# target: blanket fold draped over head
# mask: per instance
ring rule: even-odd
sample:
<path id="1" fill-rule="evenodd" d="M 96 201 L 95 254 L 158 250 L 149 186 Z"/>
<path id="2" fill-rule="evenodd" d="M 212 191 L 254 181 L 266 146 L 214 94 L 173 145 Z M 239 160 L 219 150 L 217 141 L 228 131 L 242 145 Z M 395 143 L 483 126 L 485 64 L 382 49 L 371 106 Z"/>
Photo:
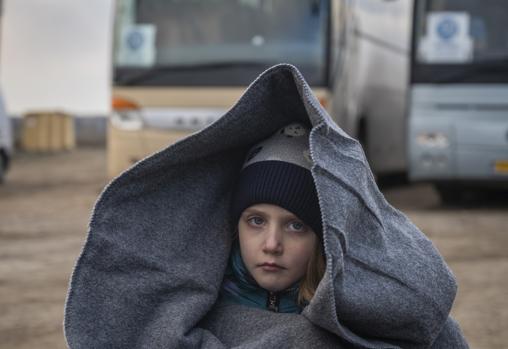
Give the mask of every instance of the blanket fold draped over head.
<path id="1" fill-rule="evenodd" d="M 457 324 L 448 316 L 457 290 L 454 277 L 433 245 L 407 217 L 388 203 L 378 189 L 360 144 L 339 128 L 321 106 L 295 66 L 280 64 L 266 71 L 252 83 L 238 102 L 216 122 L 138 163 L 111 182 L 101 194 L 94 208 L 86 241 L 72 276 L 65 311 L 65 334 L 69 348 L 179 348 L 344 347 L 377 348 L 467 348 Z M 236 222 L 231 221 L 229 206 L 233 187 L 249 147 L 272 134 L 281 127 L 295 121 L 311 123 L 310 143 L 312 170 L 322 215 L 323 241 L 326 258 L 326 272 L 313 299 L 301 314 L 278 314 L 237 305 L 218 307 L 216 302 L 228 260 Z"/>

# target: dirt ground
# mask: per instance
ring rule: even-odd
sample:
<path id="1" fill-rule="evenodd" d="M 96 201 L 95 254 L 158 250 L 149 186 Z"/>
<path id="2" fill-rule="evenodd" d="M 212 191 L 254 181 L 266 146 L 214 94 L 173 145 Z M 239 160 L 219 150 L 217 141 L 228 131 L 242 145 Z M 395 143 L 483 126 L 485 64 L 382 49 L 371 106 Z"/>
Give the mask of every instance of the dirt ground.
<path id="1" fill-rule="evenodd" d="M 105 174 L 105 151 L 100 148 L 83 148 L 72 152 L 50 155 L 17 154 L 5 185 L 0 186 L 0 348 L 46 348 L 57 349 L 66 347 L 62 328 L 64 304 L 69 277 L 86 235 L 89 216 L 97 197 L 107 182 Z M 405 213 L 431 238 L 443 255 L 458 279 L 459 290 L 452 312 L 460 324 L 472 348 L 508 348 L 508 201 L 482 202 L 461 207 L 443 207 L 431 185 L 388 185 L 383 191 L 390 202 Z"/>

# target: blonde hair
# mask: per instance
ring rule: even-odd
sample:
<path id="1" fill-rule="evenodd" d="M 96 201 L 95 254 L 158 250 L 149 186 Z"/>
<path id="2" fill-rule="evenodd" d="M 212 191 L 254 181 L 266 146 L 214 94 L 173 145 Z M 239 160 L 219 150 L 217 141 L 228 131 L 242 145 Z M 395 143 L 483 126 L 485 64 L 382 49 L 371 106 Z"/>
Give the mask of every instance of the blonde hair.
<path id="1" fill-rule="evenodd" d="M 321 280 L 324 275 L 326 268 L 322 245 L 321 241 L 317 240 L 316 243 L 316 247 L 312 256 L 307 266 L 307 271 L 300 283 L 298 295 L 297 300 L 298 304 L 302 306 L 309 302 L 313 297 L 318 286 Z"/>

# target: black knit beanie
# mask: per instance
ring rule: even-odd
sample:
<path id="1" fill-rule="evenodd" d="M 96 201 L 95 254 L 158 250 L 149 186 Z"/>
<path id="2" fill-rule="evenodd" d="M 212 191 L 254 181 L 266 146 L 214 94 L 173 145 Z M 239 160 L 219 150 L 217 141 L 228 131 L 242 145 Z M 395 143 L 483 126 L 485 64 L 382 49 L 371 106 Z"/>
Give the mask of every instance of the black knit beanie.
<path id="1" fill-rule="evenodd" d="M 243 211 L 252 205 L 264 203 L 277 205 L 293 213 L 306 224 L 311 227 L 322 241 L 322 234 L 321 217 L 317 194 L 310 169 L 312 165 L 309 152 L 309 129 L 301 123 L 292 123 L 282 128 L 270 137 L 253 146 L 249 151 L 241 171 L 232 202 L 232 211 L 234 222 L 238 222 Z"/>

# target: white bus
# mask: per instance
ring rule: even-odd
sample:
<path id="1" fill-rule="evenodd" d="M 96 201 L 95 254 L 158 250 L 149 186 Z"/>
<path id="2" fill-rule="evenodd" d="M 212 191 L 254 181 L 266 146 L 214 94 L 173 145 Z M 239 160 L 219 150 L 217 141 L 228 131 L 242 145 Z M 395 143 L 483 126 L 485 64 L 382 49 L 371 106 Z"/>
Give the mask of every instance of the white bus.
<path id="1" fill-rule="evenodd" d="M 505 186 L 508 182 L 508 32 L 505 28 L 508 18 L 508 3 L 499 0 L 351 0 L 343 3 L 348 5 L 346 11 L 345 35 L 340 44 L 339 72 L 335 78 L 331 113 L 339 125 L 362 141 L 371 165 L 376 173 L 406 172 L 411 181 L 426 181 L 434 183 L 445 201 L 457 199 L 462 189 L 489 186 Z"/>
<path id="2" fill-rule="evenodd" d="M 108 142 L 109 175 L 114 175 L 148 154 L 212 122 L 226 111 L 239 97 L 249 82 L 270 65 L 282 62 L 292 63 L 299 68 L 335 121 L 348 133 L 362 142 L 373 171 L 377 174 L 407 173 L 411 181 L 433 181 L 444 199 L 453 199 L 464 184 L 482 184 L 505 185 L 508 177 L 508 78 L 506 59 L 508 52 L 508 33 L 502 26 L 508 18 L 508 4 L 499 0 L 215 0 L 117 0 L 115 35 L 113 95 L 114 114 L 110 124 Z"/>
<path id="3" fill-rule="evenodd" d="M 283 62 L 296 64 L 324 105 L 327 101 L 330 72 L 330 25 L 331 1 L 320 0 L 117 0 L 114 35 L 113 72 L 113 112 L 108 133 L 108 171 L 110 176 L 116 175 L 134 162 L 180 138 L 205 126 L 217 119 L 229 109 L 241 95 L 249 83 L 260 73 L 274 64 Z"/>

